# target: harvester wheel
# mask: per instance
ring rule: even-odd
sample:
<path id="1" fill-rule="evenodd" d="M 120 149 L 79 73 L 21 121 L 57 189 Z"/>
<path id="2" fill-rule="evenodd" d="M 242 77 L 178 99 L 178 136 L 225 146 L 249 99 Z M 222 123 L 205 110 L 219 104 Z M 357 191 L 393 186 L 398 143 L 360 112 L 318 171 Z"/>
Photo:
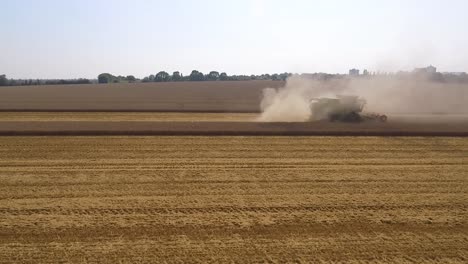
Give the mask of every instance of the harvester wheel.
<path id="1" fill-rule="evenodd" d="M 380 121 L 384 123 L 387 122 L 388 118 L 386 115 L 381 115 L 379 119 L 380 119 Z"/>

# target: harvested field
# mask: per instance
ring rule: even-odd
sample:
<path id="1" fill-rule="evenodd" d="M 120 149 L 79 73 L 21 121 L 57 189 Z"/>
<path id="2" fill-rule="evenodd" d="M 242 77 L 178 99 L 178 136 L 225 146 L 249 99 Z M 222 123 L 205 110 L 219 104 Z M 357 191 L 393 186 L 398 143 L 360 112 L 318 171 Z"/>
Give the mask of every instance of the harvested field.
<path id="1" fill-rule="evenodd" d="M 0 112 L 0 122 L 7 121 L 49 122 L 50 121 L 91 121 L 95 122 L 106 121 L 117 122 L 128 121 L 139 122 L 143 121 L 160 122 L 204 122 L 209 121 L 213 122 L 254 121 L 257 119 L 259 114 L 251 113 L 215 113 L 189 112 L 185 113 L 175 112 Z"/>
<path id="2" fill-rule="evenodd" d="M 0 111 L 12 110 L 17 111 L 148 111 L 181 112 L 258 112 L 263 89 L 269 87 L 277 88 L 285 85 L 283 81 L 214 81 L 212 82 L 182 82 L 160 83 L 141 83 L 86 85 L 60 85 L 46 86 L 0 87 Z"/>
<path id="3" fill-rule="evenodd" d="M 0 87 L 0 111 L 51 112 L 148 112 L 211 112 L 259 113 L 264 88 L 280 88 L 285 86 L 286 82 L 280 81 L 207 81 L 205 82 L 132 83 L 120 83 L 114 84 L 30 86 Z M 396 107 L 391 102 L 400 100 L 388 98 L 384 96 L 375 98 L 369 95 L 361 95 L 368 101 L 369 111 L 375 111 L 386 115 L 401 114 L 467 114 L 468 110 L 463 99 L 467 97 L 468 86 L 464 84 L 448 83 L 421 83 L 403 82 L 394 83 L 399 92 L 389 93 L 393 95 L 401 93 L 402 102 Z M 383 84 L 364 81 L 353 85 L 361 87 L 371 86 L 377 89 Z M 382 94 L 389 90 L 382 89 Z M 403 93 L 407 89 L 412 92 Z"/>
<path id="4" fill-rule="evenodd" d="M 345 262 L 420 262 L 465 263 L 468 259 L 468 138 L 348 137 L 0 137 L 0 262 L 56 263 L 61 262 L 103 262 L 107 263 L 132 262 L 318 262 L 322 261 Z"/>
<path id="5" fill-rule="evenodd" d="M 23 112 L 10 112 L 0 111 L 0 122 L 9 121 L 47 122 L 52 121 L 91 121 L 99 122 L 104 121 L 121 122 L 126 121 L 143 122 L 147 121 L 156 122 L 225 122 L 244 122 L 255 121 L 260 117 L 260 113 L 235 113 L 191 112 L 84 112 Z M 397 115 L 390 115 L 390 123 L 409 123 L 442 124 L 468 123 L 468 114 L 448 115 L 443 115 L 429 114 L 421 115 L 410 114 L 404 115 L 401 114 Z"/>
<path id="6" fill-rule="evenodd" d="M 468 123 L 418 123 L 396 122 L 382 123 L 378 122 L 358 123 L 321 122 L 281 123 L 239 122 L 144 122 L 124 121 L 120 122 L 104 121 L 99 122 L 85 121 L 58 121 L 54 122 L 30 121 L 0 121 L 0 135 L 32 135 L 71 135 L 75 136 L 84 135 L 194 135 L 202 136 L 207 135 L 221 136 L 226 135 L 280 135 L 284 136 L 305 135 L 365 136 L 468 136 Z"/>

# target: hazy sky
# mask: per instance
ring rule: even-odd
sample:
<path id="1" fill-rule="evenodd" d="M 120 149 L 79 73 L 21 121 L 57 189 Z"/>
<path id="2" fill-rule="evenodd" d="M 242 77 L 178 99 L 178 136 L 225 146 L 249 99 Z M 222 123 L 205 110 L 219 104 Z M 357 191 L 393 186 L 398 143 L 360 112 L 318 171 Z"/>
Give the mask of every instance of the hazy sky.
<path id="1" fill-rule="evenodd" d="M 161 1 L 127 0 L 0 0 L 0 72 L 11 78 L 74 78 L 78 77 L 95 78 L 100 72 L 109 72 L 118 75 L 132 74 L 141 77 L 164 70 L 170 72 L 178 70 L 187 75 L 193 68 L 205 72 L 212 70 L 225 71 L 229 74 L 240 74 L 284 72 L 320 72 L 343 73 L 352 67 L 374 71 L 394 71 L 400 69 L 407 70 L 417 66 L 435 65 L 442 71 L 468 71 L 468 1 L 460 0 L 341 0 L 286 0 L 241 0 L 231 1 L 209 0 L 185 1 L 181 0 Z"/>

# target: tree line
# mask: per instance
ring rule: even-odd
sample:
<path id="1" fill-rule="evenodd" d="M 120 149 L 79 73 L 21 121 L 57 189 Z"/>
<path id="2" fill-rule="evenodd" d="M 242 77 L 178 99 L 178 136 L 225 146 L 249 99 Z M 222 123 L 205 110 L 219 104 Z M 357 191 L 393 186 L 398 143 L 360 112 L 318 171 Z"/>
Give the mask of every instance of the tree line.
<path id="1" fill-rule="evenodd" d="M 0 86 L 14 86 L 37 85 L 57 85 L 80 84 L 107 83 L 128 83 L 141 82 L 145 83 L 150 82 L 172 82 L 195 81 L 237 81 L 260 80 L 266 80 L 283 81 L 293 74 L 292 73 L 252 75 L 228 75 L 224 72 L 220 73 L 216 71 L 212 71 L 206 75 L 194 69 L 189 76 L 185 76 L 177 71 L 170 74 L 164 71 L 139 79 L 132 75 L 124 76 L 117 76 L 107 73 L 103 73 L 98 76 L 97 80 L 85 79 L 32 79 L 8 79 L 4 74 L 0 76 Z M 395 74 L 387 73 L 377 73 L 366 75 L 355 76 L 352 78 L 372 78 L 380 76 L 385 76 L 389 78 L 404 80 L 408 79 L 413 80 L 425 80 L 434 82 L 451 83 L 468 83 L 468 74 L 464 73 L 457 74 L 445 73 L 419 73 L 399 72 Z M 315 73 L 311 74 L 301 74 L 302 77 L 312 79 L 320 80 L 324 81 L 332 79 L 342 78 L 346 78 L 350 75 L 344 74 L 336 74 Z"/>
<path id="2" fill-rule="evenodd" d="M 18 86 L 41 85 L 57 85 L 80 84 L 89 84 L 93 83 L 93 81 L 88 79 L 81 78 L 77 79 L 9 79 L 4 75 L 0 75 L 0 86 Z"/>
<path id="3" fill-rule="evenodd" d="M 274 74 L 250 75 L 229 75 L 224 72 L 220 73 L 217 71 L 212 71 L 207 74 L 203 74 L 201 71 L 193 70 L 190 75 L 185 76 L 177 70 L 171 74 L 165 71 L 161 71 L 155 74 L 150 75 L 145 77 L 141 80 L 136 78 L 132 75 L 126 76 L 115 76 L 109 73 L 103 73 L 98 76 L 98 83 L 103 83 L 144 82 L 144 83 L 151 82 L 172 82 L 195 81 L 235 81 L 258 80 L 285 80 L 293 74 L 289 73 Z"/>
<path id="4" fill-rule="evenodd" d="M 212 71 L 206 74 L 196 70 L 193 70 L 190 75 L 184 76 L 181 72 L 177 71 L 170 74 L 165 71 L 161 71 L 155 74 L 150 75 L 143 78 L 139 79 L 132 75 L 124 76 L 116 76 L 109 73 L 105 73 L 99 74 L 97 80 L 81 78 L 77 79 L 8 79 L 4 74 L 0 76 L 0 86 L 17 86 L 40 85 L 57 85 L 80 84 L 107 83 L 130 83 L 141 82 L 145 83 L 150 82 L 172 82 L 195 81 L 236 81 L 259 80 L 285 80 L 292 75 L 291 73 L 252 75 L 229 75 L 224 72 L 220 73 L 216 71 Z"/>

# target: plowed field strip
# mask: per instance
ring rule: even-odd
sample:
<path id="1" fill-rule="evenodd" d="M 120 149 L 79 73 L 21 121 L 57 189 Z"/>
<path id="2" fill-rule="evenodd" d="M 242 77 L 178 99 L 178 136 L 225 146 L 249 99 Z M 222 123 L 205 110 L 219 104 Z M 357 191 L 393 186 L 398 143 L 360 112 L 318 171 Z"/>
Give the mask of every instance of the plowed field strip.
<path id="1" fill-rule="evenodd" d="M 391 122 L 387 123 L 367 122 L 356 124 L 329 122 L 267 123 L 259 122 L 194 122 L 154 122 L 142 121 L 138 122 L 128 121 L 117 122 L 107 121 L 96 122 L 86 121 L 56 121 L 52 122 L 30 121 L 0 121 L 0 136 L 157 136 L 279 136 L 387 136 L 428 137 L 468 137 L 468 123 L 464 122 L 454 123 L 411 123 Z"/>

